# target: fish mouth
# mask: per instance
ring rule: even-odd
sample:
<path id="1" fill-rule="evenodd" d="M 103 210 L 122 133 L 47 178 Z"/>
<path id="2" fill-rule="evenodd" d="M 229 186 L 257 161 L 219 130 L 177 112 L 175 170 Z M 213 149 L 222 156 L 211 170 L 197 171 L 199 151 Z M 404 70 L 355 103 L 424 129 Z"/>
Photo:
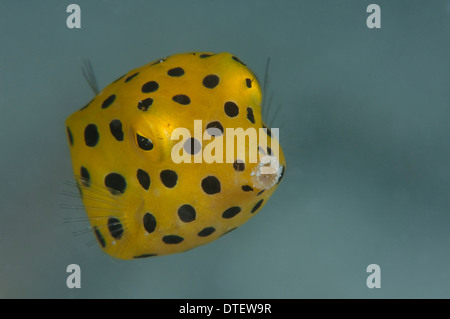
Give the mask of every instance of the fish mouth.
<path id="1" fill-rule="evenodd" d="M 269 189 L 277 184 L 282 174 L 283 170 L 283 166 L 280 165 L 278 157 L 265 155 L 261 159 L 251 173 L 251 179 L 254 187 L 263 190 Z"/>

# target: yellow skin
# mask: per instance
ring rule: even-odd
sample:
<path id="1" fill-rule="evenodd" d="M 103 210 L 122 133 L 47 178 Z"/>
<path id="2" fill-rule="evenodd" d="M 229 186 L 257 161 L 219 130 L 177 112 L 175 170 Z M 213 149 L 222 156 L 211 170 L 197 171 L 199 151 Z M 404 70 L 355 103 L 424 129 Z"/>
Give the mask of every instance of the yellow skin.
<path id="1" fill-rule="evenodd" d="M 224 148 L 216 147 L 215 152 L 226 154 L 225 146 L 231 139 L 226 139 L 226 128 L 260 129 L 263 125 L 261 114 L 261 89 L 255 76 L 241 61 L 228 53 L 213 54 L 196 52 L 174 55 L 133 70 L 109 85 L 85 107 L 71 115 L 66 122 L 74 171 L 91 226 L 103 250 L 115 258 L 130 259 L 182 252 L 213 241 L 244 223 L 261 209 L 278 186 L 285 169 L 285 159 L 277 141 L 268 138 L 267 144 L 279 161 L 280 168 L 277 175 L 256 175 L 261 163 L 249 163 L 249 140 L 245 149 L 245 155 L 235 147 L 235 158 L 245 161 L 243 166 L 225 162 L 221 163 L 194 163 L 194 158 L 202 159 L 201 154 L 192 155 L 182 150 L 192 163 L 174 163 L 171 156 L 173 147 L 183 145 L 186 138 L 171 140 L 172 133 L 175 128 L 187 128 L 194 138 L 194 120 L 202 120 L 202 134 L 208 123 L 218 121 L 224 129 L 224 134 L 204 140 L 199 136 L 203 152 L 208 144 L 221 139 Z M 176 184 L 169 187 L 163 183 L 161 173 L 165 170 L 171 170 L 177 173 Z M 151 141 L 152 148 L 147 150 L 140 147 L 137 134 Z M 234 102 L 238 107 L 238 115 L 235 108 L 225 108 L 225 102 Z M 210 187 L 205 192 L 202 181 L 209 176 L 215 176 L 203 184 Z M 138 179 L 138 170 L 148 172 L 148 178 L 142 173 Z M 185 97 L 172 98 L 177 95 L 189 96 L 189 104 Z M 196 212 L 189 207 L 179 210 L 182 205 L 190 205 Z M 268 149 L 261 145 L 264 152 Z"/>

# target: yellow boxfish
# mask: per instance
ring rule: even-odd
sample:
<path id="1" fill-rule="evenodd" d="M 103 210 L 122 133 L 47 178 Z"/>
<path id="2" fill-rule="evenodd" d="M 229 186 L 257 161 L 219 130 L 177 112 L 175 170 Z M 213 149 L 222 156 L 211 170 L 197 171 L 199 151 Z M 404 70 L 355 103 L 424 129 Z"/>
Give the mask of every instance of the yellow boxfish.
<path id="1" fill-rule="evenodd" d="M 280 183 L 285 171 L 285 159 L 275 133 L 264 125 L 261 113 L 262 92 L 256 77 L 241 60 L 229 53 L 219 54 L 192 52 L 169 56 L 130 71 L 110 84 L 89 103 L 67 119 L 66 127 L 71 153 L 74 174 L 91 227 L 102 249 L 113 257 L 124 259 L 140 258 L 182 252 L 215 240 L 246 222 L 261 209 Z"/>

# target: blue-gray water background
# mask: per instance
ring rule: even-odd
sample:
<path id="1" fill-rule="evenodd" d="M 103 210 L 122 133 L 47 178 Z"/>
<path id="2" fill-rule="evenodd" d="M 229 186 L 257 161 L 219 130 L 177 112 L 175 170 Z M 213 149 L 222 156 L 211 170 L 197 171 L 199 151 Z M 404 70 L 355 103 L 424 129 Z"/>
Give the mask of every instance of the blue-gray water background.
<path id="1" fill-rule="evenodd" d="M 282 1 L 23 1 L 1 0 L 0 9 L 0 297 L 117 298 L 332 298 L 450 297 L 450 1 L 364 1 L 360 0 Z M 89 58 L 94 66 L 101 88 L 127 71 L 161 57 L 185 51 L 233 52 L 262 78 L 267 57 L 271 57 L 270 86 L 274 93 L 273 106 L 282 105 L 273 127 L 280 127 L 281 140 L 288 164 L 285 180 L 261 212 L 241 228 L 213 243 L 182 254 L 132 261 L 114 260 L 101 252 L 97 245 L 85 247 L 94 237 L 91 232 L 75 238 L 72 234 L 86 224 L 64 223 L 65 217 L 84 216 L 84 211 L 64 210 L 59 206 L 73 200 L 61 194 L 72 174 L 64 122 L 67 116 L 87 103 L 93 96 L 81 72 L 82 58 Z M 66 6 L 72 2 L 80 4 L 82 29 L 66 28 Z M 66 285 L 66 266 L 73 263 L 80 264 L 82 289 L 68 289 Z M 373 263 L 381 266 L 381 289 L 367 289 L 366 266 Z M 368 29 L 366 7 L 374 2 L 381 6 L 381 29 Z"/>

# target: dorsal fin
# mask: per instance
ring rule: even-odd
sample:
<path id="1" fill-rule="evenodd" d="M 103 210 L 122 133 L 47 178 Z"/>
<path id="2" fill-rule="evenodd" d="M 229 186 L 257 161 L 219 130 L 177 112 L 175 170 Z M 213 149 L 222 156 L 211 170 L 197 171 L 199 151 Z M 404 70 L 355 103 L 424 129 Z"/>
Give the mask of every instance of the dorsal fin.
<path id="1" fill-rule="evenodd" d="M 82 72 L 84 77 L 95 94 L 95 95 L 99 95 L 99 90 L 97 80 L 91 63 L 89 59 L 84 57 L 82 67 Z"/>

